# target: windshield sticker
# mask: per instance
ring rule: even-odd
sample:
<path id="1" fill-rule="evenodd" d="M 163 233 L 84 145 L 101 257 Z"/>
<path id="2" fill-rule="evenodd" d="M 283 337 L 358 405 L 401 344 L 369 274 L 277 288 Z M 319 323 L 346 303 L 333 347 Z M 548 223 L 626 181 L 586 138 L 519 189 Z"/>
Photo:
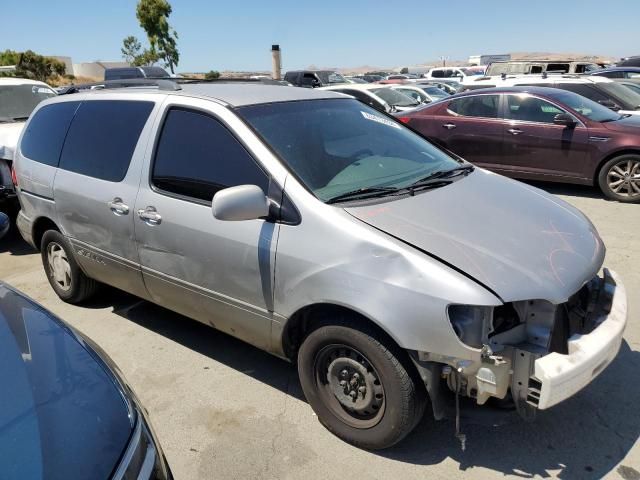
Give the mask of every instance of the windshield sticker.
<path id="1" fill-rule="evenodd" d="M 401 127 L 396 123 L 391 120 L 387 119 L 362 111 L 361 110 L 361 115 L 362 113 L 363 117 L 369 120 L 389 126 L 399 129 L 401 129 Z"/>

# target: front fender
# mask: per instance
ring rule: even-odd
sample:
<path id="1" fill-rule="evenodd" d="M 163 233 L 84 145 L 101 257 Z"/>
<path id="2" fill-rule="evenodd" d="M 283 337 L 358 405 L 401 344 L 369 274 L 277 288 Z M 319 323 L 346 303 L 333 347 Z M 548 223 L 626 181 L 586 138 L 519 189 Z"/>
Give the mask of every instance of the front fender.
<path id="1" fill-rule="evenodd" d="M 434 353 L 464 359 L 477 359 L 479 350 L 468 347 L 459 340 L 448 320 L 446 309 L 449 304 L 500 305 L 500 300 L 473 280 L 414 249 L 354 219 L 340 209 L 333 208 L 333 216 L 328 227 L 326 217 L 305 214 L 301 226 L 282 226 L 278 243 L 274 306 L 277 313 L 288 319 L 302 308 L 316 304 L 334 304 L 353 310 L 374 322 L 386 332 L 403 348 Z"/>

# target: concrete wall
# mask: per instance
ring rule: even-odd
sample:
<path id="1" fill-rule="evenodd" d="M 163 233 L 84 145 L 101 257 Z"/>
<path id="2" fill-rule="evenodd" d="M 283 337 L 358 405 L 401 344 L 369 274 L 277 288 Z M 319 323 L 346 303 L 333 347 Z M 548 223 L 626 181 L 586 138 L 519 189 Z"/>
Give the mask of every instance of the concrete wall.
<path id="1" fill-rule="evenodd" d="M 51 57 L 56 59 L 65 64 L 66 70 L 66 74 L 70 74 L 73 75 L 73 65 L 71 57 L 65 56 L 54 56 L 56 55 L 52 56 Z"/>
<path id="2" fill-rule="evenodd" d="M 88 63 L 79 63 L 73 64 L 73 74 L 77 77 L 92 77 L 100 80 L 104 78 L 104 72 L 106 68 L 118 68 L 131 66 L 126 62 L 90 62 Z"/>

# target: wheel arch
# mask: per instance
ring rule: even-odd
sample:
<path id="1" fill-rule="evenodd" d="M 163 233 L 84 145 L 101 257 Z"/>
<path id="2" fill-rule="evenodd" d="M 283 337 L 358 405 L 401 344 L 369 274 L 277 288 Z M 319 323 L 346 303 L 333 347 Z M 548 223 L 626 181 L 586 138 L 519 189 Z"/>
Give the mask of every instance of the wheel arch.
<path id="1" fill-rule="evenodd" d="M 632 147 L 627 147 L 609 154 L 600 161 L 595 171 L 593 178 L 593 185 L 597 187 L 599 183 L 598 181 L 602 168 L 607 162 L 617 157 L 631 154 L 640 156 L 640 149 Z"/>
<path id="2" fill-rule="evenodd" d="M 47 217 L 43 216 L 36 219 L 33 223 L 32 232 L 32 236 L 33 242 L 37 250 L 40 251 L 41 242 L 45 232 L 49 230 L 53 230 L 61 232 L 61 230 L 54 221 Z"/>
<path id="3" fill-rule="evenodd" d="M 282 349 L 286 357 L 291 361 L 295 361 L 298 349 L 306 337 L 316 328 L 320 325 L 327 325 L 329 318 L 336 318 L 336 325 L 348 318 L 349 322 L 372 328 L 384 338 L 390 341 L 400 349 L 404 350 L 396 338 L 385 328 L 367 315 L 353 308 L 329 302 L 311 304 L 300 308 L 289 317 L 282 330 L 281 339 Z"/>

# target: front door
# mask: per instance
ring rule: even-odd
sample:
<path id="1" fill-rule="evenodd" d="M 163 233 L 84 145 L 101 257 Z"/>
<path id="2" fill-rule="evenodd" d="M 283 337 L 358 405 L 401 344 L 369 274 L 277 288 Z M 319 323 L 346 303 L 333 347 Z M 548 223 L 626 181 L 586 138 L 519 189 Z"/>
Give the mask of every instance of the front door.
<path id="1" fill-rule="evenodd" d="M 79 107 L 70 125 L 61 154 L 59 165 L 54 181 L 55 206 L 60 227 L 72 245 L 77 262 L 90 277 L 144 298 L 148 296 L 141 275 L 134 233 L 134 208 L 145 150 L 152 123 L 149 119 L 156 103 L 149 101 L 93 100 L 83 102 Z"/>
<path id="2" fill-rule="evenodd" d="M 567 113 L 559 107 L 545 100 L 526 94 L 510 94 L 505 96 L 504 153 L 502 159 L 504 172 L 517 176 L 523 172 L 525 177 L 545 179 L 555 177 L 574 178 L 585 178 L 586 162 L 590 148 L 588 130 L 579 120 L 575 127 L 553 124 L 556 114 Z"/>
<path id="3" fill-rule="evenodd" d="M 171 100 L 165 107 L 154 152 L 148 160 L 150 176 L 143 179 L 135 209 L 136 234 L 144 281 L 154 301 L 159 304 L 240 338 L 262 348 L 268 348 L 273 306 L 273 284 L 276 241 L 279 225 L 264 220 L 222 221 L 214 218 L 211 207 L 213 195 L 223 188 L 246 184 L 259 185 L 267 195 L 270 181 L 269 177 L 235 135 L 228 119 L 236 118 L 226 108 L 212 103 L 210 108 L 202 110 L 200 101 L 185 99 Z"/>

